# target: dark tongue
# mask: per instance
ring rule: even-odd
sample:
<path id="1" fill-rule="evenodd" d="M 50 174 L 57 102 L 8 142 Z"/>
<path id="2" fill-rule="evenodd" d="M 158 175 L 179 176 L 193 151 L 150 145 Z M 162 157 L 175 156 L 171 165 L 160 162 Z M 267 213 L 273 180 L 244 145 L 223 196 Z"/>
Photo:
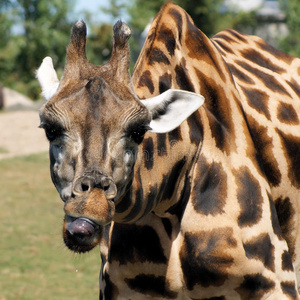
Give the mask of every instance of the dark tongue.
<path id="1" fill-rule="evenodd" d="M 70 234 L 81 238 L 82 239 L 87 239 L 92 237 L 95 233 L 96 232 L 95 227 L 91 221 L 84 218 L 78 218 L 73 221 L 68 223 L 66 226 L 66 228 Z"/>

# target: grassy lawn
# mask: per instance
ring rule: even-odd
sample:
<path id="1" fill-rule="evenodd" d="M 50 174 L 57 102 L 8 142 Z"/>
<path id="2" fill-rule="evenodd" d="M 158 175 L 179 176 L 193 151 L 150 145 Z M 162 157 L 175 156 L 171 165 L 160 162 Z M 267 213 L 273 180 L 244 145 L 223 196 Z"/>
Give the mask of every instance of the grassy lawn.
<path id="1" fill-rule="evenodd" d="M 8 152 L 5 148 L 1 147 L 0 148 L 0 154 L 3 153 L 7 153 Z"/>
<path id="2" fill-rule="evenodd" d="M 99 249 L 97 249 L 88 254 L 76 255 L 67 250 L 62 241 L 62 233 L 63 203 L 60 199 L 51 181 L 49 171 L 49 164 L 47 154 L 40 154 L 20 158 L 8 159 L 0 161 L 0 265 L 0 300 L 23 299 L 33 300 L 38 299 L 48 300 L 85 299 L 98 299 L 98 280 L 100 265 Z"/>

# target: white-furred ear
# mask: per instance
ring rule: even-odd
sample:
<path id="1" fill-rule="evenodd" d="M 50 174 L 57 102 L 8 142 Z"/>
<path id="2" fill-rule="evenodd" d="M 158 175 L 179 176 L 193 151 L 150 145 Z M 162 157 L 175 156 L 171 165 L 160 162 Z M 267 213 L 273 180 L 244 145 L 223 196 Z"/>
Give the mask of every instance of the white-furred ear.
<path id="1" fill-rule="evenodd" d="M 204 97 L 198 94 L 182 90 L 170 89 L 165 92 L 157 96 L 143 100 L 140 100 L 152 114 L 152 119 L 149 125 L 151 128 L 150 132 L 161 133 L 165 133 L 171 131 L 177 127 L 199 108 L 204 102 Z"/>
<path id="2" fill-rule="evenodd" d="M 52 58 L 50 57 L 45 57 L 41 65 L 37 71 L 36 76 L 40 84 L 42 91 L 42 96 L 47 100 L 49 100 L 56 92 L 58 88 L 59 82 L 56 72 L 53 66 Z"/>

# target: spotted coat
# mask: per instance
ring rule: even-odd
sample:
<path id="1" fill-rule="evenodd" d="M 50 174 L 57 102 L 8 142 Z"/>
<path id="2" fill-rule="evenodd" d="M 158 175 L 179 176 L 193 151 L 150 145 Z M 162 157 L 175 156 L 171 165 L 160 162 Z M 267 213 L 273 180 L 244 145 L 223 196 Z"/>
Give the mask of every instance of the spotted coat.
<path id="1" fill-rule="evenodd" d="M 170 88 L 178 88 L 202 94 L 205 98 L 204 106 L 177 129 L 168 134 L 147 135 L 143 143 L 143 151 L 152 155 L 144 164 L 144 168 L 156 173 L 151 179 L 140 170 L 143 185 L 139 190 L 145 199 L 153 197 L 158 189 L 169 193 L 161 199 L 180 199 L 174 208 L 168 204 L 160 209 L 126 229 L 121 225 L 114 224 L 110 231 L 118 236 L 126 236 L 120 248 L 116 239 L 114 247 L 109 249 L 117 252 L 109 264 L 117 265 L 121 262 L 120 268 L 114 267 L 120 277 L 123 268 L 134 268 L 136 262 L 129 254 L 139 249 L 142 262 L 146 256 L 149 263 L 165 265 L 159 272 L 150 270 L 146 273 L 139 271 L 127 279 L 126 288 L 155 297 L 180 298 L 179 294 L 170 291 L 187 290 L 182 294 L 195 299 L 285 299 L 294 299 L 298 297 L 294 287 L 292 259 L 295 267 L 299 272 L 299 189 L 300 178 L 297 173 L 300 148 L 299 100 L 300 92 L 300 61 L 273 48 L 258 37 L 242 35 L 233 30 L 223 31 L 210 40 L 196 28 L 187 14 L 176 6 L 168 5 L 163 8 L 154 21 L 134 70 L 133 79 L 135 90 L 139 97 L 144 98 L 161 93 Z M 155 169 L 160 171 L 174 148 L 177 163 L 170 169 L 158 175 Z M 126 237 L 139 230 L 136 244 Z M 282 279 L 277 283 L 273 272 L 283 273 Z M 176 187 L 180 176 L 184 176 L 184 185 Z M 186 158 L 192 154 L 194 164 L 190 165 Z M 154 228 L 152 241 L 150 237 L 150 228 Z M 282 244 L 277 252 L 276 243 Z M 290 249 L 283 246 L 286 240 Z M 176 150 L 177 143 L 181 148 Z M 182 149 L 188 145 L 187 151 Z M 155 270 L 161 267 L 153 266 Z"/>

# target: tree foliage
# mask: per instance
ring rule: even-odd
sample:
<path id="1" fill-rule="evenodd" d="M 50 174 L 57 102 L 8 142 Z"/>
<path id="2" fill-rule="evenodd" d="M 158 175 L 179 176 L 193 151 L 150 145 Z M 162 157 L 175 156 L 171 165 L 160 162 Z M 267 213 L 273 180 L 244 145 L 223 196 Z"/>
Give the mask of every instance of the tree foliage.
<path id="1" fill-rule="evenodd" d="M 180 6 L 187 11 L 194 21 L 197 27 L 201 29 L 206 35 L 210 36 L 216 32 L 218 27 L 219 22 L 223 17 L 220 13 L 223 0 L 173 0 L 173 2 Z M 128 8 L 128 12 L 130 16 L 130 24 L 135 30 L 142 31 L 150 20 L 158 13 L 163 4 L 167 2 L 166 0 L 154 0 L 150 1 L 138 0 L 134 0 Z"/>
<path id="2" fill-rule="evenodd" d="M 0 0 L 0 30 L 1 34 L 0 45 L 0 82 L 5 86 L 21 91 L 34 99 L 38 99 L 40 91 L 35 76 L 35 71 L 45 56 L 51 56 L 60 75 L 64 67 L 65 55 L 65 50 L 69 40 L 70 30 L 75 17 L 69 18 L 69 13 L 74 13 L 73 2 L 79 0 Z M 147 24 L 149 24 L 167 0 L 153 0 L 149 1 L 139 0 L 112 0 L 101 11 L 110 16 L 111 22 L 105 23 L 92 17 L 92 13 L 85 13 L 88 29 L 87 57 L 94 64 L 102 64 L 109 59 L 112 46 L 112 25 L 118 19 L 124 20 L 131 26 L 133 37 L 130 41 L 133 57 L 132 62 L 136 59 L 140 51 L 143 41 L 141 36 Z M 235 28 L 242 31 L 246 27 L 254 28 L 258 26 L 255 12 L 248 13 L 230 12 L 222 9 L 223 0 L 172 0 L 189 13 L 198 27 L 209 37 L 221 30 L 227 28 Z M 280 44 L 282 50 L 300 57 L 300 0 L 280 0 L 287 17 L 287 23 L 289 30 L 289 34 Z"/>
<path id="3" fill-rule="evenodd" d="M 288 35 L 282 39 L 281 38 L 280 45 L 281 50 L 297 57 L 300 57 L 300 0 L 280 0 L 281 5 L 282 9 L 285 13 L 287 19 Z"/>
<path id="4" fill-rule="evenodd" d="M 0 63 L 0 81 L 5 85 L 16 89 L 25 93 L 32 98 L 37 98 L 39 93 L 39 88 L 35 79 L 34 81 L 35 72 L 44 57 L 49 55 L 53 58 L 55 65 L 59 68 L 63 67 L 65 56 L 65 49 L 69 39 L 70 29 L 71 25 L 67 17 L 68 12 L 71 6 L 71 2 L 67 0 L 21 0 L 13 1 L 7 0 L 1 4 L 0 9 L 1 30 L 4 32 L 4 39 L 1 40 Z M 18 24 L 18 27 L 14 28 L 13 24 Z"/>
<path id="5" fill-rule="evenodd" d="M 107 24 L 106 23 L 96 26 L 92 26 L 91 30 L 91 34 L 88 36 L 86 53 L 87 51 L 87 57 L 90 62 L 96 65 L 100 65 L 106 62 L 110 57 L 111 52 L 112 48 L 112 24 Z"/>

